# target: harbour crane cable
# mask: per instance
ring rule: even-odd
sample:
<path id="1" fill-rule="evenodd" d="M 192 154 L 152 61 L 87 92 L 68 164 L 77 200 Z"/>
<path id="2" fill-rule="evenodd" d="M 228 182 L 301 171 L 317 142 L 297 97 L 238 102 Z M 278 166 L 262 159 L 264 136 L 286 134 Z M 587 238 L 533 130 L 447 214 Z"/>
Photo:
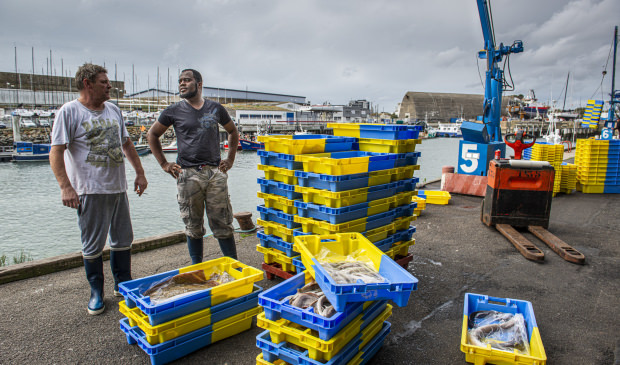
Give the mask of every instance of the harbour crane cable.
<path id="1" fill-rule="evenodd" d="M 485 88 L 483 80 L 482 80 L 480 71 L 479 66 L 479 59 L 478 55 L 475 56 L 476 60 L 478 73 L 481 85 L 484 91 Z"/>
<path id="2" fill-rule="evenodd" d="M 605 76 L 606 76 L 608 64 L 611 56 L 613 47 L 614 41 L 612 41 L 606 62 L 602 74 L 601 82 L 590 98 L 591 99 L 593 99 L 598 90 L 601 89 L 601 98 L 603 98 L 602 84 L 603 84 Z"/>

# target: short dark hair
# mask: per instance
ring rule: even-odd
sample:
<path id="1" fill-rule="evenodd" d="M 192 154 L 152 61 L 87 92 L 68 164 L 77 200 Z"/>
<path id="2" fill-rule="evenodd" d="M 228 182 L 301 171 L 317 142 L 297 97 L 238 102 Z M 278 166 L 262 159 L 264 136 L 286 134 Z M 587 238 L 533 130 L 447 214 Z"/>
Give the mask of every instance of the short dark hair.
<path id="1" fill-rule="evenodd" d="M 194 78 L 197 83 L 198 83 L 203 81 L 202 78 L 201 74 L 197 71 L 193 69 L 185 69 L 180 72 L 182 73 L 188 71 L 192 72 Z"/>
<path id="2" fill-rule="evenodd" d="M 87 79 L 94 83 L 98 74 L 103 72 L 107 74 L 107 69 L 101 66 L 90 63 L 85 63 L 84 65 L 80 66 L 76 72 L 75 79 L 76 85 L 79 91 L 80 90 L 84 89 L 83 79 Z"/>

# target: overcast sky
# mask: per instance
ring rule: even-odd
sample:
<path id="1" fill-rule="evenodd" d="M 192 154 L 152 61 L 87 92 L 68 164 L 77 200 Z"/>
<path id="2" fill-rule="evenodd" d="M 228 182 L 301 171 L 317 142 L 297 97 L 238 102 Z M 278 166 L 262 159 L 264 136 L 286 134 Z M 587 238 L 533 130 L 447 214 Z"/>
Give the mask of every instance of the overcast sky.
<path id="1" fill-rule="evenodd" d="M 484 78 L 486 61 L 476 59 L 477 51 L 484 47 L 476 0 L 255 0 L 150 1 L 107 0 L 57 1 L 1 0 L 0 5 L 0 71 L 15 71 L 14 50 L 17 46 L 17 67 L 20 72 L 32 72 L 32 50 L 34 46 L 35 74 L 46 69 L 46 60 L 52 51 L 53 67 L 60 76 L 61 58 L 66 72 L 74 73 L 78 66 L 87 61 L 106 65 L 112 79 L 116 63 L 118 79 L 125 80 L 127 92 L 132 92 L 132 64 L 138 80 L 136 91 L 155 86 L 158 66 L 161 88 L 166 89 L 169 69 L 172 88 L 176 89 L 177 69 L 190 67 L 200 70 L 207 86 L 304 96 L 313 103 L 345 104 L 354 99 L 368 99 L 382 111 L 393 112 L 407 91 L 429 92 L 484 93 L 479 74 Z M 533 88 L 540 100 L 560 99 L 569 70 L 568 101 L 579 107 L 592 97 L 609 100 L 612 64 L 611 51 L 614 26 L 620 24 L 620 0 L 493 0 L 492 5 L 496 42 L 510 44 L 515 40 L 523 40 L 525 51 L 509 58 L 516 93 L 526 94 Z M 602 73 L 607 63 L 607 74 L 601 86 Z"/>

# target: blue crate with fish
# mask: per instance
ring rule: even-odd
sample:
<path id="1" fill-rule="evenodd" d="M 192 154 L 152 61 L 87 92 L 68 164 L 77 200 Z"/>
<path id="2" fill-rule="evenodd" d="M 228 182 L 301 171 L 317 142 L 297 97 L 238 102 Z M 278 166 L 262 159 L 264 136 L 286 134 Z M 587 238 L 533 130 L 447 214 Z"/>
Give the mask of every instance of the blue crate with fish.
<path id="1" fill-rule="evenodd" d="M 210 325 L 162 343 L 153 345 L 149 344 L 145 337 L 144 332 L 137 326 L 130 326 L 128 318 L 120 319 L 120 328 L 125 334 L 129 344 L 138 344 L 140 347 L 150 358 L 152 365 L 160 365 L 165 364 L 183 357 L 204 347 L 221 340 L 250 329 L 252 326 L 252 320 L 261 310 L 260 306 L 252 309 L 222 320 Z"/>
<path id="2" fill-rule="evenodd" d="M 303 163 L 295 161 L 295 155 L 289 154 L 272 152 L 263 150 L 258 150 L 257 154 L 260 158 L 262 165 L 266 165 L 278 167 L 287 169 L 292 170 L 301 170 L 303 167 Z"/>
<path id="3" fill-rule="evenodd" d="M 321 205 L 331 208 L 339 208 L 378 200 L 390 197 L 398 194 L 415 191 L 409 189 L 415 186 L 417 179 L 406 179 L 406 180 L 363 188 L 356 189 L 338 192 L 335 192 L 308 187 L 295 186 L 295 191 L 301 193 L 303 202 Z"/>
<path id="4" fill-rule="evenodd" d="M 257 347 L 261 349 L 262 353 L 257 356 L 257 364 L 272 364 L 276 363 L 280 360 L 287 364 L 296 365 L 332 365 L 361 364 L 365 363 L 364 359 L 370 360 L 382 346 L 391 329 L 391 324 L 386 321 L 375 324 L 352 340 L 333 357 L 327 361 L 323 361 L 312 359 L 309 355 L 309 351 L 303 351 L 290 345 L 285 342 L 279 343 L 275 343 L 270 340 L 269 332 L 265 331 L 257 336 Z"/>
<path id="5" fill-rule="evenodd" d="M 299 256 L 299 253 L 294 251 L 293 247 L 293 243 L 286 242 L 281 238 L 275 235 L 266 234 L 262 231 L 257 231 L 257 237 L 260 241 L 260 245 L 267 248 L 273 248 L 283 252 L 290 257 Z"/>
<path id="6" fill-rule="evenodd" d="M 351 150 L 354 142 L 356 142 L 356 138 L 335 136 L 331 135 L 306 134 L 308 135 L 274 135 L 258 136 L 258 141 L 265 144 L 264 150 L 270 152 L 281 153 L 293 155 L 321 153 L 324 152 L 334 152 Z"/>
<path id="7" fill-rule="evenodd" d="M 258 306 L 258 295 L 264 290 L 255 284 L 253 292 L 245 296 L 227 301 L 216 305 L 158 325 L 153 325 L 149 322 L 149 318 L 138 307 L 129 308 L 125 305 L 125 301 L 119 302 L 119 310 L 128 320 L 128 326 L 133 327 L 137 326 L 143 331 L 146 341 L 152 345 L 165 342 L 193 331 L 255 308 Z"/>
<path id="8" fill-rule="evenodd" d="M 401 241 L 411 241 L 412 237 L 416 230 L 416 227 L 411 227 L 405 230 L 400 230 L 391 235 L 384 239 L 376 242 L 373 242 L 375 246 L 381 250 L 381 251 L 386 252 L 391 249 L 394 244 Z"/>
<path id="9" fill-rule="evenodd" d="M 259 185 L 262 193 L 271 194 L 281 196 L 292 200 L 301 199 L 302 195 L 301 193 L 296 193 L 294 187 L 296 186 L 272 180 L 261 178 L 257 178 L 257 182 Z"/>
<path id="10" fill-rule="evenodd" d="M 400 140 L 415 139 L 419 138 L 419 134 L 422 130 L 421 126 L 396 125 L 392 124 L 372 124 L 350 123 L 328 123 L 326 128 L 332 128 L 335 136 L 345 136 L 359 138 L 365 138 L 389 140 Z"/>
<path id="11" fill-rule="evenodd" d="M 419 169 L 419 165 L 408 166 L 362 173 L 343 175 L 332 175 L 301 171 L 295 171 L 294 175 L 298 181 L 298 185 L 302 187 L 308 187 L 336 192 L 356 189 L 385 184 L 392 182 L 401 181 L 408 179 L 412 179 L 415 170 Z M 415 183 L 412 187 L 408 186 L 403 189 L 414 190 L 417 183 L 418 179 L 414 177 L 415 181 L 410 180 L 409 183 Z"/>
<path id="12" fill-rule="evenodd" d="M 399 306 L 407 305 L 411 292 L 417 289 L 418 280 L 406 270 L 401 267 L 360 233 L 344 233 L 340 234 L 299 236 L 295 236 L 295 250 L 300 251 L 303 264 L 315 279 L 336 310 L 343 310 L 348 303 L 364 301 L 389 299 Z"/>
<path id="13" fill-rule="evenodd" d="M 535 318 L 532 304 L 528 301 L 506 298 L 502 298 L 470 293 L 465 294 L 460 350 L 465 353 L 467 362 L 479 364 L 489 363 L 514 364 L 531 364 L 544 365 L 547 359 Z M 503 331 L 497 331 L 498 327 Z"/>
<path id="14" fill-rule="evenodd" d="M 364 173 L 401 167 L 408 165 L 416 165 L 420 152 L 405 153 L 399 154 L 366 152 L 360 151 L 347 151 L 345 152 L 338 152 L 307 155 L 297 155 L 295 160 L 303 162 L 303 171 L 321 174 L 336 175 L 343 175 Z"/>
<path id="15" fill-rule="evenodd" d="M 303 294 L 311 291 L 310 298 L 317 294 L 318 289 L 312 277 L 309 272 L 302 272 L 265 291 L 259 295 L 259 303 L 263 308 L 267 320 L 276 321 L 282 318 L 318 332 L 319 339 L 329 340 L 360 314 L 372 305 L 384 306 L 386 301 L 363 302 L 349 304 L 342 312 L 335 312 L 329 303 L 315 301 L 307 308 L 302 308 L 304 300 Z"/>
<path id="16" fill-rule="evenodd" d="M 123 295 L 128 308 L 137 307 L 149 317 L 149 322 L 154 325 L 160 324 L 186 315 L 251 293 L 255 282 L 262 280 L 263 272 L 255 268 L 228 257 L 223 257 L 198 264 L 146 277 L 120 283 L 119 292 Z"/>
<path id="17" fill-rule="evenodd" d="M 274 222 L 282 225 L 289 229 L 293 229 L 301 227 L 301 224 L 294 222 L 294 214 L 288 214 L 276 209 L 272 208 L 268 208 L 263 205 L 257 206 L 257 210 L 260 214 L 261 220 L 266 221 Z"/>
<path id="18" fill-rule="evenodd" d="M 328 361 L 333 358 L 349 343 L 358 339 L 365 333 L 377 331 L 381 324 L 392 315 L 392 306 L 384 302 L 379 306 L 373 304 L 360 314 L 330 339 L 326 340 L 319 338 L 313 330 L 284 319 L 280 319 L 276 321 L 266 319 L 264 312 L 257 316 L 257 326 L 264 329 L 268 330 L 270 341 L 277 344 L 284 342 L 294 345 L 307 350 L 309 358 L 320 361 Z"/>

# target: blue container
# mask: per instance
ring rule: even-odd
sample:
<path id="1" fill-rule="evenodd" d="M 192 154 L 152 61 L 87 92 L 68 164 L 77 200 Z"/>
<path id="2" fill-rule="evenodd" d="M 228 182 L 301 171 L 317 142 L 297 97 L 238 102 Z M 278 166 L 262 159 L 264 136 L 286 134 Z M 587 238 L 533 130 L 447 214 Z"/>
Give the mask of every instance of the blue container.
<path id="1" fill-rule="evenodd" d="M 360 130 L 360 134 L 359 138 L 393 139 L 395 140 L 410 139 L 417 139 L 421 130 L 421 126 L 386 125 L 360 125 L 359 130 Z"/>
<path id="2" fill-rule="evenodd" d="M 299 252 L 293 251 L 293 243 L 286 242 L 281 238 L 277 236 L 264 234 L 262 231 L 257 232 L 257 237 L 259 238 L 261 246 L 269 248 L 273 248 L 285 253 L 288 257 L 299 256 Z"/>
<path id="3" fill-rule="evenodd" d="M 263 193 L 272 194 L 285 197 L 291 200 L 302 199 L 302 193 L 296 193 L 294 190 L 294 185 L 287 184 L 272 180 L 261 178 L 257 178 L 257 181 Z"/>
<path id="4" fill-rule="evenodd" d="M 257 154 L 260 158 L 261 164 L 266 165 L 274 166 L 284 168 L 291 170 L 301 170 L 303 167 L 303 163 L 295 161 L 295 155 L 280 153 L 271 152 L 262 150 L 258 150 Z"/>
<path id="5" fill-rule="evenodd" d="M 303 352 L 288 346 L 287 342 L 276 344 L 270 341 L 270 336 L 269 331 L 265 331 L 257 336 L 257 347 L 262 349 L 263 359 L 272 363 L 279 359 L 294 365 L 343 365 L 347 364 L 359 354 L 361 353 L 361 360 L 358 364 L 366 364 L 378 351 L 383 345 L 385 339 L 391 330 L 391 324 L 386 321 L 382 323 L 382 327 L 377 335 L 370 340 L 367 344 L 360 348 L 363 343 L 362 334 L 358 335 L 339 351 L 337 355 L 327 362 L 322 362 L 309 358 L 307 349 Z"/>
<path id="6" fill-rule="evenodd" d="M 304 270 L 305 272 L 305 267 L 302 262 L 300 256 L 297 256 L 292 258 L 292 263 L 295 268 L 297 273 L 302 273 Z M 298 231 L 294 231 L 294 236 L 296 236 Z M 306 234 L 304 233 L 302 232 L 302 234 Z"/>
<path id="7" fill-rule="evenodd" d="M 257 209 L 261 216 L 261 219 L 267 221 L 272 221 L 284 225 L 290 229 L 300 228 L 302 224 L 294 222 L 294 214 L 287 214 L 279 210 L 272 208 L 267 208 L 263 205 L 258 205 Z"/>
<path id="8" fill-rule="evenodd" d="M 293 295 L 312 278 L 309 273 L 302 272 L 265 291 L 259 295 L 259 305 L 263 307 L 266 319 L 276 321 L 282 318 L 314 330 L 318 332 L 321 339 L 328 340 L 338 333 L 342 329 L 360 314 L 364 311 L 365 303 L 353 303 L 347 306 L 342 312 L 338 312 L 332 316 L 328 318 L 315 314 L 313 308 L 302 309 L 291 305 L 285 299 L 288 295 Z M 380 308 L 383 310 L 387 301 L 378 301 L 367 307 L 368 310 Z"/>
<path id="9" fill-rule="evenodd" d="M 412 237 L 416 230 L 416 227 L 410 227 L 409 229 L 397 231 L 397 232 L 380 241 L 374 242 L 375 246 L 380 249 L 384 252 L 388 251 L 395 243 L 403 241 L 411 241 Z"/>
<path id="10" fill-rule="evenodd" d="M 421 152 L 417 151 L 417 152 L 402 153 L 396 154 L 397 156 L 394 167 L 401 167 L 411 165 L 417 165 L 417 159 L 421 156 Z"/>

